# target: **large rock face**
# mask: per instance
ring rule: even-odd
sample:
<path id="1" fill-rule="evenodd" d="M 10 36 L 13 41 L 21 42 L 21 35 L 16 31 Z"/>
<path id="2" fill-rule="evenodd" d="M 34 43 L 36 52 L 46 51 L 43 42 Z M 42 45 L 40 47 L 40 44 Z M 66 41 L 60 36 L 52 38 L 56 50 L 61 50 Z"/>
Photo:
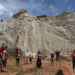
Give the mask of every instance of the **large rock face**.
<path id="1" fill-rule="evenodd" d="M 61 50 L 61 48 L 64 53 L 63 49 L 64 51 L 65 49 L 65 51 L 74 49 L 75 48 L 74 44 L 75 46 L 75 13 L 68 14 L 54 17 L 38 16 L 37 17 L 33 16 L 33 17 L 28 15 L 26 12 L 23 11 L 19 13 L 13 16 L 15 17 L 10 20 L 6 22 L 0 23 L 6 26 L 6 30 L 4 31 L 3 35 L 0 35 L 0 40 L 2 40 L 1 37 L 3 38 L 3 37 L 5 38 L 5 42 L 9 44 L 7 45 L 12 48 L 13 47 L 17 46 L 23 49 L 27 49 L 33 51 L 31 52 L 36 52 L 37 50 L 41 50 L 45 53 L 46 52 L 52 51 L 58 49 L 56 50 Z"/>

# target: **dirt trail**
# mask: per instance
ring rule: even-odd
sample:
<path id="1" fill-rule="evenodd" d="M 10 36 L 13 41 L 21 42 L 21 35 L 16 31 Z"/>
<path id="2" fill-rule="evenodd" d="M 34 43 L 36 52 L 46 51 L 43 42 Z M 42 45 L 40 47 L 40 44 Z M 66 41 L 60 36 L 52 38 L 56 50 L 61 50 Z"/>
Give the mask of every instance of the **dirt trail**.
<path id="1" fill-rule="evenodd" d="M 36 69 L 34 62 L 33 64 L 24 64 L 26 65 L 22 64 L 19 69 L 19 66 L 17 67 L 16 68 L 15 61 L 14 59 L 9 59 L 8 62 L 8 72 L 0 73 L 0 75 L 16 75 L 20 74 L 25 75 L 36 75 L 34 74 L 39 75 L 39 73 L 42 75 L 55 75 L 58 70 L 61 69 L 63 70 L 64 74 L 65 75 L 75 75 L 72 70 L 72 67 L 67 63 L 69 62 L 63 62 L 65 63 L 62 62 L 61 64 L 57 63 L 58 64 L 53 64 L 53 65 L 48 62 L 49 63 L 43 63 L 43 66 L 41 70 Z"/>

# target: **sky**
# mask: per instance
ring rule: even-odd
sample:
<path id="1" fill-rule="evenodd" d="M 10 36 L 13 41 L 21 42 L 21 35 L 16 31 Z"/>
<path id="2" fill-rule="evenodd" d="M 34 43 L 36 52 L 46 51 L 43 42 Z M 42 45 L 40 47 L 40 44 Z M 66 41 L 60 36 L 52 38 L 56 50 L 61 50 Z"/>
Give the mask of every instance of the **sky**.
<path id="1" fill-rule="evenodd" d="M 28 10 L 27 11 L 28 13 L 33 16 L 39 16 L 43 15 L 50 16 L 55 16 L 59 15 L 64 12 L 67 11 L 68 11 L 72 12 L 70 11 L 74 12 L 75 10 L 75 0 L 0 0 L 0 15 L 1 19 L 2 17 L 6 18 L 9 17 L 18 12 L 22 9 Z"/>

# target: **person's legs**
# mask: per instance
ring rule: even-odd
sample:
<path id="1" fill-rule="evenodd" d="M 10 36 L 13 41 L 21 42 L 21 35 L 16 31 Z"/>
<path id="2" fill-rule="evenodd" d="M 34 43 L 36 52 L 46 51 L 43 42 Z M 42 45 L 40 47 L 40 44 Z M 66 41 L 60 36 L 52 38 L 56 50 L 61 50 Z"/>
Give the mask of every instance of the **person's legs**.
<path id="1" fill-rule="evenodd" d="M 19 65 L 19 58 L 16 58 L 16 65 Z"/>
<path id="2" fill-rule="evenodd" d="M 28 57 L 26 57 L 26 64 L 28 64 Z"/>
<path id="3" fill-rule="evenodd" d="M 53 64 L 54 60 L 53 62 L 53 58 L 51 58 L 51 64 Z"/>
<path id="4" fill-rule="evenodd" d="M 37 68 L 41 68 L 42 67 L 42 63 L 43 62 L 39 61 L 37 63 Z"/>
<path id="5" fill-rule="evenodd" d="M 2 69 L 2 62 L 0 58 L 0 73 Z"/>
<path id="6" fill-rule="evenodd" d="M 56 61 L 58 61 L 58 56 L 56 54 Z"/>
<path id="7" fill-rule="evenodd" d="M 3 60 L 1 58 L 0 63 L 0 71 L 3 72 L 4 72 L 3 67 Z"/>
<path id="8" fill-rule="evenodd" d="M 74 72 L 75 66 L 75 60 L 72 60 L 73 70 Z"/>
<path id="9" fill-rule="evenodd" d="M 74 60 L 73 66 L 73 70 L 75 70 L 75 62 Z"/>
<path id="10" fill-rule="evenodd" d="M 32 58 L 30 56 L 29 60 L 31 64 L 32 62 Z"/>
<path id="11" fill-rule="evenodd" d="M 2 69 L 1 64 L 0 63 L 0 73 Z"/>
<path id="12" fill-rule="evenodd" d="M 23 58 L 23 63 L 26 64 L 26 59 L 24 55 Z"/>
<path id="13" fill-rule="evenodd" d="M 4 60 L 4 71 L 8 71 L 6 70 L 7 60 Z"/>
<path id="14" fill-rule="evenodd" d="M 0 64 L 0 72 L 2 72 L 3 71 L 2 66 L 2 64 Z"/>

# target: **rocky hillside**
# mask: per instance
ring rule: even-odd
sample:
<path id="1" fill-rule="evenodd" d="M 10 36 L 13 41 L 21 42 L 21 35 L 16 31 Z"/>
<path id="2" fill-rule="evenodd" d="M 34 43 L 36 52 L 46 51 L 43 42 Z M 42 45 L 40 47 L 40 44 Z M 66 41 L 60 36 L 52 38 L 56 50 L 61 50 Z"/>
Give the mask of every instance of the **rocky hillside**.
<path id="1" fill-rule="evenodd" d="M 52 17 L 48 17 L 44 15 L 42 16 L 36 16 L 38 17 L 27 15 L 29 14 L 25 11 L 22 11 L 20 12 L 13 16 L 14 17 L 6 22 L 4 22 L 0 23 L 0 24 L 4 26 L 3 28 L 4 28 L 4 31 L 2 31 L 3 29 L 1 30 L 2 32 L 0 34 L 0 41 L 3 41 L 1 42 L 0 43 L 4 42 L 9 44 L 7 45 L 11 48 L 15 48 L 16 45 L 21 48 L 23 49 L 21 50 L 29 50 L 33 52 L 36 52 L 38 50 L 42 50 L 44 52 L 48 52 L 54 50 L 62 50 L 64 53 L 64 49 L 65 51 L 74 49 L 75 48 L 74 44 L 75 46 L 75 13 L 69 13 L 58 16 Z"/>

